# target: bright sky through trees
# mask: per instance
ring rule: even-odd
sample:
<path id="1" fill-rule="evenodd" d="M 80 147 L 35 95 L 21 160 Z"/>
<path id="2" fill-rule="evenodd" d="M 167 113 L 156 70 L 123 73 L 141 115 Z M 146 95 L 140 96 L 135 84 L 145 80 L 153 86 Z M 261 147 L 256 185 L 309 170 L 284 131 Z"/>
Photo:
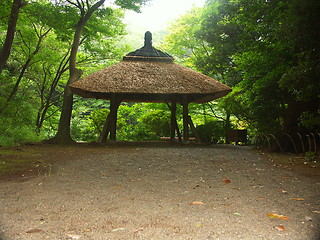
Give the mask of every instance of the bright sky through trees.
<path id="1" fill-rule="evenodd" d="M 138 27 L 145 31 L 149 31 L 154 32 L 165 29 L 170 21 L 171 21 L 183 14 L 194 6 L 201 7 L 205 4 L 205 0 L 151 0 L 141 9 L 141 13 L 136 13 L 132 11 L 127 11 L 125 19 L 125 22 L 129 25 L 133 27 Z"/>

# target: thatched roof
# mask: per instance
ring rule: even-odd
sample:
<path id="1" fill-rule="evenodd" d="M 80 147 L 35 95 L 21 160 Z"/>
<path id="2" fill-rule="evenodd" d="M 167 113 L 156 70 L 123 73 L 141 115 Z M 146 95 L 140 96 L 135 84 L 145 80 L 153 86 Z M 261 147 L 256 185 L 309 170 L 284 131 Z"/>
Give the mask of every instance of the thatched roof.
<path id="1" fill-rule="evenodd" d="M 230 92 L 231 88 L 205 75 L 173 62 L 173 58 L 168 54 L 162 52 L 152 47 L 151 44 L 145 43 L 144 47 L 126 55 L 123 61 L 92 74 L 70 85 L 72 92 L 81 96 L 89 98 L 93 98 L 110 99 L 111 94 L 116 94 L 118 98 L 123 101 L 146 102 L 166 102 L 174 100 L 178 102 L 182 102 L 182 98 L 186 96 L 189 102 L 206 102 L 224 96 Z"/>

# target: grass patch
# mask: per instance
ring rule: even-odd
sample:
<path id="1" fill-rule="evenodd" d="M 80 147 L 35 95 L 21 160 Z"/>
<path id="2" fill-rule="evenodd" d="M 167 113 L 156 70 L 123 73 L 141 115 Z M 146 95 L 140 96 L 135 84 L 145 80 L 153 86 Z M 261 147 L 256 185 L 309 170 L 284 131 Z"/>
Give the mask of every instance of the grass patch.
<path id="1" fill-rule="evenodd" d="M 43 161 L 39 160 L 40 156 L 40 155 L 35 152 L 31 150 L 24 150 L 18 148 L 16 149 L 0 149 L 0 175 L 1 177 L 9 175 L 18 174 L 16 173 L 28 172 L 32 173 L 37 172 L 37 169 L 39 169 L 38 173 L 39 171 L 45 167 L 46 167 L 46 163 Z"/>
<path id="2" fill-rule="evenodd" d="M 32 159 L 5 159 L 7 160 L 2 160 L 0 163 L 0 174 L 13 173 L 19 171 L 26 170 L 38 167 L 39 165 L 40 164 L 36 164 Z"/>
<path id="3" fill-rule="evenodd" d="M 285 167 L 294 171 L 310 176 L 320 176 L 320 161 L 319 156 L 317 156 L 311 160 L 309 159 L 311 158 L 306 158 L 304 154 L 294 155 L 296 154 L 292 154 L 286 153 L 288 154 L 272 153 L 262 153 L 266 158 L 276 166 Z"/>

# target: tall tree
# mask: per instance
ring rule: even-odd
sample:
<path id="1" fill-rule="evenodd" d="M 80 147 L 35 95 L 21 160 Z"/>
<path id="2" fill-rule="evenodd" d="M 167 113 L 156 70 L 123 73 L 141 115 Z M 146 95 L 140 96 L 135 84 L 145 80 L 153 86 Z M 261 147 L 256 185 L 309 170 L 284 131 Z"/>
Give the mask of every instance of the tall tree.
<path id="1" fill-rule="evenodd" d="M 286 72 L 279 81 L 280 88 L 288 92 L 288 107 L 286 113 L 287 119 L 284 123 L 284 128 L 294 130 L 303 128 L 310 131 L 320 131 L 320 80 L 320 45 L 319 41 L 320 35 L 320 17 L 318 13 L 320 10 L 320 2 L 315 0 L 301 1 L 303 0 L 295 0 L 290 2 L 282 25 L 278 32 L 278 36 L 279 42 L 285 43 L 287 47 L 287 55 L 291 56 L 290 63 Z"/>
<path id="2" fill-rule="evenodd" d="M 69 62 L 69 72 L 70 76 L 67 84 L 68 85 L 74 82 L 80 78 L 81 74 L 81 70 L 76 68 L 76 58 L 78 49 L 80 44 L 81 36 L 84 27 L 86 23 L 90 18 L 93 13 L 106 1 L 104 0 L 100 0 L 91 6 L 83 1 L 71 2 L 73 1 L 66 1 L 80 10 L 80 17 L 78 22 L 76 26 L 73 40 L 71 50 Z M 70 88 L 67 86 L 65 88 L 62 109 L 59 123 L 58 132 L 53 140 L 59 143 L 69 143 L 73 141 L 71 137 L 70 130 L 71 112 L 72 114 L 73 97 Z"/>
<path id="3" fill-rule="evenodd" d="M 80 43 L 83 30 L 86 24 L 93 14 L 95 12 L 104 4 L 105 0 L 98 1 L 91 5 L 89 1 L 79 0 L 75 1 L 67 0 L 67 2 L 77 8 L 80 12 L 80 16 L 76 26 L 73 40 L 71 50 L 69 64 L 69 70 L 70 76 L 66 87 L 65 88 L 63 102 L 62 110 L 59 123 L 58 131 L 55 137 L 50 140 L 52 142 L 60 143 L 64 144 L 73 142 L 71 135 L 70 128 L 73 100 L 73 96 L 70 89 L 68 85 L 79 79 L 82 74 L 81 70 L 76 68 L 76 61 L 77 53 Z M 116 0 L 115 3 L 122 7 L 129 8 L 129 9 L 140 10 L 136 3 L 140 4 L 144 2 L 144 0 L 129 0 L 125 1 L 121 0 Z"/>
<path id="4" fill-rule="evenodd" d="M 15 36 L 10 56 L 0 77 L 0 108 L 4 109 L 0 114 L 0 129 L 1 133 L 0 144 L 17 142 L 34 139 L 32 136 L 51 137 L 56 130 L 62 102 L 61 97 L 69 77 L 69 61 L 75 26 L 79 20 L 79 9 L 65 1 L 57 1 L 43 0 L 41 1 L 29 1 L 20 13 Z M 77 68 L 82 67 L 87 73 L 116 61 L 118 57 L 123 55 L 122 50 L 115 45 L 119 36 L 124 35 L 124 25 L 121 20 L 124 14 L 122 9 L 113 9 L 101 6 L 93 14 L 87 22 L 82 32 L 80 54 L 77 55 Z M 0 4 L 0 40 L 2 44 L 5 39 L 5 31 L 7 27 L 7 21 L 10 11 L 12 0 L 2 0 Z M 83 1 L 85 7 L 92 7 L 95 1 Z M 35 123 L 38 130 L 35 132 Z M 75 0 L 74 3 L 81 2 Z"/>
<path id="5" fill-rule="evenodd" d="M 295 0 L 291 1 L 286 0 L 276 1 L 260 1 L 242 0 L 238 1 L 220 0 L 211 0 L 207 2 L 206 11 L 202 23 L 203 37 L 218 54 L 225 57 L 229 66 L 225 64 L 227 72 L 234 71 L 236 80 L 234 86 L 235 91 L 231 95 L 237 104 L 247 111 L 242 111 L 259 132 L 266 133 L 273 133 L 302 131 L 300 119 L 303 113 L 307 111 L 315 112 L 319 105 L 319 83 L 318 79 L 319 53 L 318 41 L 319 33 L 319 17 L 316 13 L 319 9 L 320 2 L 312 0 L 308 1 Z M 215 58 L 208 57 L 206 62 L 214 62 L 218 63 Z"/>
<path id="6" fill-rule="evenodd" d="M 220 101 L 220 106 L 246 123 L 256 132 L 277 134 L 283 132 L 290 133 L 298 131 L 320 130 L 320 109 L 320 83 L 319 79 L 320 59 L 320 48 L 319 44 L 320 22 L 320 2 L 316 0 L 295 0 L 263 1 L 241 0 L 236 1 L 226 0 L 208 0 L 201 14 L 194 20 L 195 16 L 188 14 L 179 19 L 171 30 L 169 47 L 177 43 L 182 47 L 172 47 L 176 54 L 186 54 L 192 58 L 190 62 L 200 71 L 226 83 L 233 88 L 233 92 Z M 201 51 L 201 47 L 200 43 L 205 47 L 205 51 Z"/>

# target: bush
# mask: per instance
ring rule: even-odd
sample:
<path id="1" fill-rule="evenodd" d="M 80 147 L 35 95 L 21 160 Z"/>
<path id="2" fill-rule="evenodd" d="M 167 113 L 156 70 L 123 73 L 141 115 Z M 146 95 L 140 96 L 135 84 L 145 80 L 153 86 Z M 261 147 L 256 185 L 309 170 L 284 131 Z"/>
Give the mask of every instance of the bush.
<path id="1" fill-rule="evenodd" d="M 18 110 L 15 109 L 10 105 L 0 113 L 0 146 L 13 146 L 27 143 L 28 142 L 42 141 L 42 136 L 37 133 L 35 123 L 35 111 L 32 105 L 17 101 L 20 107 Z"/>
<path id="2" fill-rule="evenodd" d="M 152 140 L 158 140 L 160 137 L 165 136 L 169 136 L 171 127 L 170 126 L 170 114 L 166 111 L 160 109 L 156 109 L 154 110 L 150 110 L 148 111 L 142 116 L 141 121 L 145 126 L 144 127 L 146 130 L 147 128 L 150 132 L 153 139 L 149 139 Z"/>
<path id="3" fill-rule="evenodd" d="M 198 125 L 196 128 L 201 140 L 201 142 L 206 143 L 217 143 L 221 141 L 223 141 L 223 139 L 225 135 L 224 127 L 223 126 L 223 122 L 219 121 L 210 121 L 202 125 Z"/>
<path id="4" fill-rule="evenodd" d="M 27 143 L 30 142 L 37 142 L 42 140 L 42 137 L 36 133 L 35 129 L 28 126 L 7 126 L 8 131 L 1 131 L 4 128 L 1 128 L 0 140 L 0 146 L 6 147 L 10 146 L 14 146 Z"/>

